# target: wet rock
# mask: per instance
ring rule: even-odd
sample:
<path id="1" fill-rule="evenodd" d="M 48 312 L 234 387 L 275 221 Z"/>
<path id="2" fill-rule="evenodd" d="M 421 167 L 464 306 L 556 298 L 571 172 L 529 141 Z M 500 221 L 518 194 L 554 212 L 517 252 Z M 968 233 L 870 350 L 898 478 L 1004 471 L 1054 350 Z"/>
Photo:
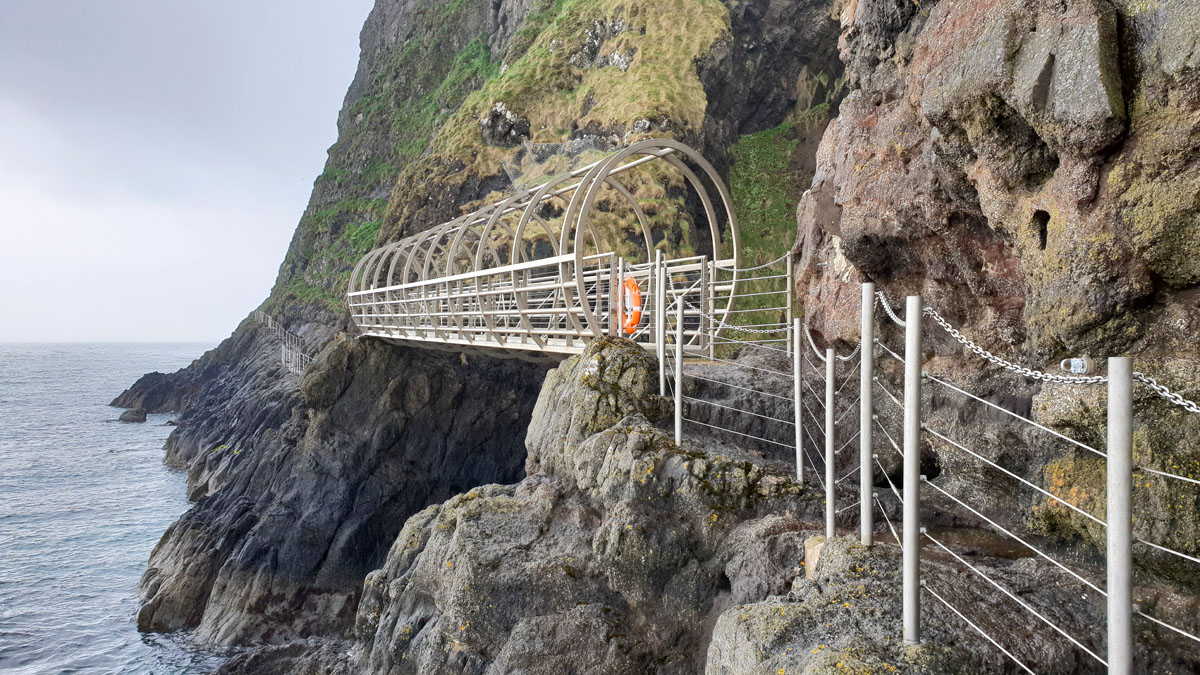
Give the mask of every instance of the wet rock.
<path id="1" fill-rule="evenodd" d="M 147 410 L 143 407 L 138 407 L 124 411 L 121 413 L 118 419 L 122 422 L 132 422 L 136 423 L 145 422 L 147 418 Z"/>
<path id="2" fill-rule="evenodd" d="M 428 352 L 402 348 L 373 340 L 343 340 L 326 350 L 301 384 L 307 400 L 278 431 L 263 431 L 249 443 L 229 442 L 202 451 L 192 464 L 193 492 L 206 497 L 173 524 L 153 553 L 139 589 L 144 603 L 137 617 L 140 630 L 167 631 L 193 627 L 201 638 L 218 643 L 277 642 L 313 635 L 339 635 L 351 626 L 365 574 L 379 565 L 405 519 L 428 504 L 487 482 L 516 480 L 521 474 L 523 455 L 520 440 L 543 371 L 527 364 L 473 358 L 469 368 L 451 355 L 432 358 Z"/>

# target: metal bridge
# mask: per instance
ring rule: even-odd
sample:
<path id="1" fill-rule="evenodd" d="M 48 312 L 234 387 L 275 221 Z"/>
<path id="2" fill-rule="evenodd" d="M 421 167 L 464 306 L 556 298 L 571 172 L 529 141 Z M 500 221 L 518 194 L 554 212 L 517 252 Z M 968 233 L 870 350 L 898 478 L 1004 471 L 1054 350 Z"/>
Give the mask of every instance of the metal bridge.
<path id="1" fill-rule="evenodd" d="M 431 229 L 370 251 L 352 271 L 347 297 L 351 316 L 362 334 L 427 347 L 535 360 L 558 359 L 578 353 L 597 337 L 622 335 L 658 351 L 663 346 L 664 308 L 682 298 L 704 311 L 688 320 L 685 350 L 712 353 L 728 322 L 739 312 L 783 311 L 778 326 L 791 326 L 790 268 L 773 274 L 763 266 L 743 271 L 737 224 L 727 187 L 709 162 L 689 147 L 671 140 L 647 140 L 633 145 Z M 736 305 L 747 282 L 753 282 L 757 308 L 739 310 Z M 666 214 L 655 212 L 666 196 L 692 207 Z M 775 300 L 773 308 L 762 305 L 769 295 Z"/>
<path id="2" fill-rule="evenodd" d="M 1173 522 L 1145 491 L 1153 484 L 1184 504 L 1200 505 L 1200 479 L 1143 448 L 1134 455 L 1135 420 L 1165 413 L 1134 412 L 1133 385 L 1141 385 L 1186 417 L 1200 414 L 1200 406 L 1134 369 L 1129 358 L 1111 358 L 1105 375 L 1041 372 L 985 351 L 915 295 L 907 299 L 903 320 L 869 282 L 862 288 L 860 346 L 844 357 L 817 346 L 793 311 L 790 256 L 744 268 L 728 190 L 709 163 L 683 144 L 655 139 L 637 144 L 429 230 L 373 250 L 358 263 L 348 285 L 350 316 L 364 335 L 431 348 L 537 360 L 569 357 L 600 336 L 625 335 L 658 354 L 660 393 L 674 399 L 675 439 L 682 445 L 702 435 L 754 448 L 794 453 L 797 482 L 815 479 L 825 494 L 826 535 L 857 534 L 863 545 L 875 545 L 876 524 L 880 518 L 902 552 L 902 625 L 895 628 L 906 644 L 917 644 L 931 612 L 921 610 L 923 596 L 947 609 L 940 616 L 965 623 L 1009 661 L 1011 670 L 1033 673 L 1045 659 L 1011 625 L 1053 633 L 1080 654 L 1082 670 L 1126 674 L 1142 669 L 1137 643 L 1153 630 L 1175 637 L 1186 648 L 1200 650 L 1200 616 L 1135 605 L 1160 592 L 1134 585 L 1133 566 L 1170 562 L 1200 565 L 1200 543 L 1170 531 L 1153 537 L 1149 525 L 1154 519 Z M 1107 620 L 1103 626 L 1064 627 L 1054 612 L 1013 591 L 922 525 L 930 500 L 1017 542 L 1084 592 L 1093 591 Z M 963 361 L 1023 380 L 1033 387 L 1107 386 L 1107 441 L 1101 448 L 997 403 L 941 372 L 926 372 L 922 360 L 923 326 L 926 322 L 943 339 L 958 343 Z M 999 415 L 999 422 L 980 416 L 973 424 L 997 427 L 977 436 L 1003 438 L 1001 423 L 1021 428 L 1039 453 L 1081 452 L 1103 460 L 1106 485 L 1102 510 L 1075 503 L 1069 485 L 1041 485 L 1038 476 L 1018 474 L 998 448 L 969 443 L 931 415 L 940 398 L 922 395 L 922 388 Z M 920 460 L 922 442 L 973 463 L 992 480 L 1030 491 L 1035 502 L 1100 528 L 1102 565 L 1085 566 L 1054 549 L 1055 542 L 961 488 L 951 476 L 923 477 Z M 976 583 L 980 602 L 955 607 L 947 590 L 963 580 L 945 577 L 946 564 L 955 564 Z M 664 216 L 651 210 L 664 193 L 688 207 Z M 1007 612 L 991 610 L 1002 593 Z M 928 565 L 929 556 L 942 556 L 942 567 Z M 875 308 L 882 307 L 888 321 L 877 322 Z M 883 460 L 900 470 L 895 482 Z M 655 183 L 663 187 L 656 197 L 646 197 Z"/>

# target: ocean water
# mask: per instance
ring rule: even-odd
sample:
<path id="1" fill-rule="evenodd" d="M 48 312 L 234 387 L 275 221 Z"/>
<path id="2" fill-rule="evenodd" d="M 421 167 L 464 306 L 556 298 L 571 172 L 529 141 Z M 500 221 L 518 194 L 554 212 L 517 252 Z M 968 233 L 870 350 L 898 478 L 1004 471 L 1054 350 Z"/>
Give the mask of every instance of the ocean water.
<path id="1" fill-rule="evenodd" d="M 167 527 L 187 508 L 183 475 L 162 465 L 162 446 L 172 427 L 164 426 L 170 415 L 151 415 L 144 425 L 115 422 L 121 411 L 106 404 L 145 371 L 171 372 L 188 364 L 211 344 L 0 344 L 0 673 L 208 673 L 221 662 L 220 656 L 191 644 L 186 634 L 142 635 L 136 629 L 137 585 L 150 553 Z"/>

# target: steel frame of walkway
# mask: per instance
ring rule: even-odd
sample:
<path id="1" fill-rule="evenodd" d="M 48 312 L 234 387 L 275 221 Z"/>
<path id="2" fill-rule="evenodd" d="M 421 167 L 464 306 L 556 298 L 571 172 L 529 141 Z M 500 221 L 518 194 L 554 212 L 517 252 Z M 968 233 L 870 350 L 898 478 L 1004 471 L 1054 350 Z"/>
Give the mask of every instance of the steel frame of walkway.
<path id="1" fill-rule="evenodd" d="M 594 338 L 623 334 L 653 350 L 662 342 L 657 319 L 661 309 L 683 300 L 698 310 L 688 320 L 688 352 L 712 350 L 711 337 L 724 328 L 725 317 L 735 312 L 739 286 L 743 279 L 737 222 L 728 189 L 714 168 L 698 152 L 677 141 L 658 139 L 639 142 L 595 162 L 430 229 L 373 250 L 352 271 L 347 296 L 351 318 L 364 335 L 432 348 L 535 360 L 557 359 L 581 352 Z M 681 175 L 700 205 L 707 223 L 712 249 L 719 256 L 724 234 L 731 245 L 732 257 L 693 256 L 666 259 L 662 245 L 654 246 L 650 220 L 637 200 L 620 180 L 626 171 L 660 161 Z M 619 199 L 637 221 L 636 234 L 616 243 L 592 221 L 599 200 L 610 205 Z M 636 280 L 642 292 L 643 317 L 631 334 L 622 329 L 627 317 L 620 290 L 627 279 Z M 628 249 L 631 239 L 638 250 L 631 256 L 618 255 L 618 247 Z M 791 304 L 788 300 L 787 325 L 791 323 Z"/>

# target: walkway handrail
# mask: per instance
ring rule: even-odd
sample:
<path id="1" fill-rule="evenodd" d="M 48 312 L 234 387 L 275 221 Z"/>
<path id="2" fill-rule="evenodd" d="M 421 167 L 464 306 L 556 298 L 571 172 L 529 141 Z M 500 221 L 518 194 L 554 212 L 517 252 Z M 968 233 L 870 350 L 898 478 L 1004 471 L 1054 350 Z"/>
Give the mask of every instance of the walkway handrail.
<path id="1" fill-rule="evenodd" d="M 825 497 L 827 533 L 832 536 L 858 506 L 861 543 L 872 546 L 875 513 L 879 513 L 903 552 L 905 641 L 918 642 L 921 634 L 920 596 L 927 593 L 1027 673 L 1033 664 L 1004 635 L 986 632 L 970 617 L 971 607 L 955 607 L 946 594 L 925 585 L 921 542 L 925 540 L 1013 602 L 1014 609 L 1026 613 L 1112 673 L 1131 673 L 1135 616 L 1200 645 L 1200 636 L 1132 605 L 1133 550 L 1171 556 L 1185 564 L 1200 564 L 1200 556 L 1134 535 L 1131 498 L 1133 471 L 1143 471 L 1191 489 L 1200 479 L 1132 463 L 1132 399 L 1128 392 L 1137 382 L 1187 413 L 1197 412 L 1195 403 L 1128 366 L 1129 359 L 1111 358 L 1108 375 L 1052 373 L 1029 368 L 985 350 L 916 296 L 908 298 L 905 319 L 898 317 L 884 294 L 865 283 L 862 296 L 863 332 L 857 348 L 844 357 L 819 349 L 806 323 L 797 318 L 785 347 L 728 337 L 720 342 L 761 357 L 751 364 L 736 358 L 708 357 L 686 371 L 667 354 L 663 365 L 677 377 L 664 379 L 664 390 L 677 396 L 677 424 L 695 425 L 697 431 L 765 448 L 795 448 L 796 481 L 803 482 L 810 466 Z M 1051 439 L 1089 453 L 1107 463 L 1107 514 L 1101 517 L 1073 501 L 1060 485 L 1049 489 L 999 461 L 975 443 L 965 443 L 926 418 L 920 389 L 928 381 L 970 403 L 984 406 Z M 1012 591 L 984 567 L 967 561 L 951 544 L 921 527 L 920 491 L 927 488 L 966 515 L 1030 550 L 1038 563 L 1044 563 L 1105 598 L 1108 636 L 1102 641 L 1081 632 L 1088 627 L 1068 628 Z M 971 392 L 969 387 L 921 370 L 921 325 L 926 317 L 962 347 L 963 353 L 1040 384 L 1079 386 L 1102 384 L 1109 386 L 1109 435 L 1106 451 Z M 1096 527 L 1106 542 L 1106 584 L 1054 555 L 1052 550 L 971 502 L 971 498 L 920 474 L 920 447 L 926 438 L 1029 491 L 1044 502 Z M 875 335 L 874 310 L 881 305 L 889 322 L 903 328 L 907 336 L 903 357 Z M 872 447 L 871 430 L 879 430 L 883 444 L 899 455 L 904 475 L 903 488 L 894 484 Z M 905 372 L 903 402 L 876 372 L 873 357 L 878 352 Z M 707 400 L 700 394 L 681 395 L 685 378 L 693 378 L 718 395 L 727 387 L 739 394 L 734 400 Z M 905 518 L 897 525 L 874 488 L 875 477 L 882 476 Z M 759 387 L 790 376 L 792 383 L 791 417 L 779 408 L 788 398 Z M 675 300 L 700 321 L 707 313 L 688 296 Z M 905 418 L 904 434 L 890 432 L 884 419 Z M 875 390 L 891 409 L 887 415 L 874 415 Z M 860 363 L 843 373 L 834 363 L 851 359 L 861 353 Z M 847 461 L 842 453 L 858 440 L 858 461 Z M 790 374 L 770 364 L 772 359 L 790 361 Z M 848 497 L 851 476 L 860 475 L 857 494 Z M 858 395 L 843 393 L 852 379 L 860 384 Z M 735 370 L 750 374 L 757 379 L 731 378 Z"/>

